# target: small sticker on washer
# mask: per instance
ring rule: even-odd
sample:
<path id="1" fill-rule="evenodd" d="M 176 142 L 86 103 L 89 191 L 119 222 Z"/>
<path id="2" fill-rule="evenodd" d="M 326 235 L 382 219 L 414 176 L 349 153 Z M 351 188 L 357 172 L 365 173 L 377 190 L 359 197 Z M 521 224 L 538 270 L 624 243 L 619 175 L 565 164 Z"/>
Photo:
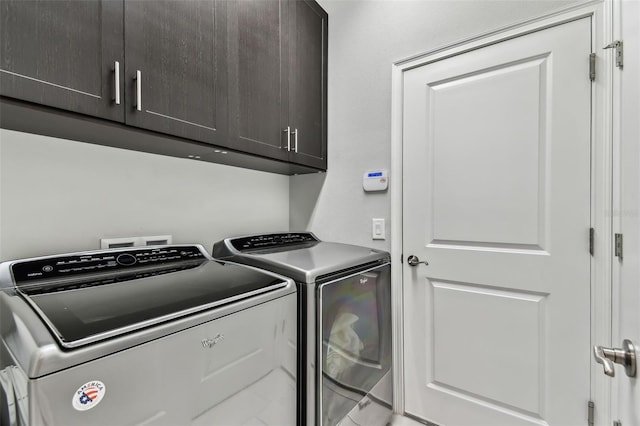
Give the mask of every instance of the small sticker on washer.
<path id="1" fill-rule="evenodd" d="M 85 411 L 95 407 L 100 403 L 104 396 L 106 391 L 105 384 L 97 380 L 92 380 L 81 386 L 74 395 L 72 401 L 73 408 L 79 411 Z"/>

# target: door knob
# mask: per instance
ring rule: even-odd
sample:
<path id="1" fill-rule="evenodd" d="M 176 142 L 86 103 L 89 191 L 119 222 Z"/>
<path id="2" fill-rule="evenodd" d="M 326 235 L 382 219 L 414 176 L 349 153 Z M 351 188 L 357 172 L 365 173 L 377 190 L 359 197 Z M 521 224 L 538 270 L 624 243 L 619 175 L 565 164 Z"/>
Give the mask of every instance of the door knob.
<path id="1" fill-rule="evenodd" d="M 407 261 L 410 266 L 414 267 L 422 263 L 427 266 L 430 264 L 426 261 L 420 261 L 420 260 L 417 256 L 413 255 L 410 255 L 407 259 Z"/>
<path id="2" fill-rule="evenodd" d="M 635 377 L 636 373 L 636 348 L 630 340 L 626 339 L 623 342 L 623 348 L 608 348 L 600 346 L 594 346 L 593 351 L 594 357 L 597 362 L 603 365 L 604 371 L 605 374 L 611 377 L 615 377 L 614 363 L 624 365 L 627 376 L 631 377 Z"/>

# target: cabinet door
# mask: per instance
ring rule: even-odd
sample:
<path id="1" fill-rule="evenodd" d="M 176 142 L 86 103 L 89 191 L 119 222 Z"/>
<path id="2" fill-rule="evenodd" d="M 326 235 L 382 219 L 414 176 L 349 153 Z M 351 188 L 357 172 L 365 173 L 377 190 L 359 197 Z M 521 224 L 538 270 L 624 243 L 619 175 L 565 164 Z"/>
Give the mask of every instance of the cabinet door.
<path id="1" fill-rule="evenodd" d="M 152 1 L 125 0 L 126 104 L 126 124 L 195 140 L 222 145 L 226 143 L 226 71 L 224 67 L 226 52 L 226 1 L 179 1 L 174 0 Z"/>
<path id="2" fill-rule="evenodd" d="M 288 107 L 288 87 L 286 83 L 289 69 L 285 65 L 289 54 L 286 33 L 289 12 L 287 0 L 245 0 L 229 3 L 229 60 L 228 64 L 229 86 L 229 102 L 231 139 L 235 148 L 260 155 L 283 160 L 288 159 L 286 134 Z"/>
<path id="3" fill-rule="evenodd" d="M 122 2 L 93 0 L 89 1 L 3 0 L 0 5 L 0 94 L 5 96 L 117 121 L 124 121 L 124 108 L 115 104 L 115 93 L 118 88 L 122 94 L 122 84 L 116 88 L 116 60 L 122 73 L 123 61 L 123 41 Z"/>
<path id="4" fill-rule="evenodd" d="M 328 20 L 327 13 L 313 0 L 295 0 L 290 2 L 292 6 L 290 31 L 291 50 L 289 82 L 290 86 L 290 122 L 296 133 L 289 161 L 326 170 L 327 164 L 327 39 Z"/>

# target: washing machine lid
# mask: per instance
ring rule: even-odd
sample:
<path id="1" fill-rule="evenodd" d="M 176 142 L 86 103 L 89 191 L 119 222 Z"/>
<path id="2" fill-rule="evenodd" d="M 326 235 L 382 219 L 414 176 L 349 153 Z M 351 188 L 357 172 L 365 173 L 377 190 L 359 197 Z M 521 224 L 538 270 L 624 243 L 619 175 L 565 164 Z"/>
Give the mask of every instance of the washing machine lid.
<path id="1" fill-rule="evenodd" d="M 385 251 L 359 246 L 340 243 L 320 241 L 315 235 L 309 232 L 286 232 L 284 233 L 261 234 L 228 238 L 214 244 L 213 251 L 214 258 L 236 262 L 253 266 L 271 271 L 291 278 L 298 282 L 310 284 L 332 279 L 356 270 L 377 266 L 390 261 L 389 254 Z"/>
<path id="2" fill-rule="evenodd" d="M 0 267 L 4 272 L 0 274 L 0 286 L 6 291 L 13 291 L 33 308 L 63 348 L 71 349 L 148 327 L 287 286 L 287 281 L 253 269 L 212 261 L 201 246 L 164 246 L 133 249 L 79 253 L 2 263 Z M 12 276 L 9 283 L 6 275 Z"/>

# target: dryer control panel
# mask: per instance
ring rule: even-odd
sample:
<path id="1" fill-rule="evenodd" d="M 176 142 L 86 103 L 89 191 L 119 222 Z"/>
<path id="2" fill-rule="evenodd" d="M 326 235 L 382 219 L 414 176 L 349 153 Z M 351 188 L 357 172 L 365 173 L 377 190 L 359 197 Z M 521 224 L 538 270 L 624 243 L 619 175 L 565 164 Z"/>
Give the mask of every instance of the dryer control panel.
<path id="1" fill-rule="evenodd" d="M 292 233 L 282 233 L 266 234 L 234 238 L 230 239 L 230 242 L 235 249 L 241 252 L 282 247 L 288 247 L 301 244 L 311 244 L 319 242 L 319 239 L 309 232 L 294 232 Z"/>

